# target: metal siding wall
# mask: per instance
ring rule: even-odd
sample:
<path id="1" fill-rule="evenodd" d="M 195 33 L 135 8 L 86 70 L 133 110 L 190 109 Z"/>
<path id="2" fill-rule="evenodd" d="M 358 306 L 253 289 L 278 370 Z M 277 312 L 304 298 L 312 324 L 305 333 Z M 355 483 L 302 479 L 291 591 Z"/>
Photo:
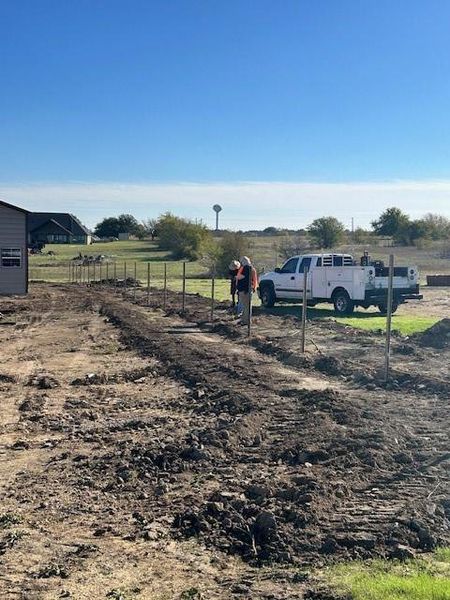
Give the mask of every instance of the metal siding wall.
<path id="1" fill-rule="evenodd" d="M 0 262 L 0 294 L 25 294 L 27 290 L 27 266 L 26 219 L 26 214 L 22 212 L 6 207 L 0 205 L 0 248 L 21 248 L 22 252 L 22 264 L 21 268 L 8 268 L 2 267 Z"/>

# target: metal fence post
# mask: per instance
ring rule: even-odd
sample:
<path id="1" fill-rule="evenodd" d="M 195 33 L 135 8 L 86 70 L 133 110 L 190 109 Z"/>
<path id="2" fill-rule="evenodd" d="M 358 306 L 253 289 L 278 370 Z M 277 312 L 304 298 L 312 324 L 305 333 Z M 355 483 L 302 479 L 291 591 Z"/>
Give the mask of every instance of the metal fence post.
<path id="1" fill-rule="evenodd" d="M 109 288 L 109 264 L 107 261 L 106 266 L 106 284 Z"/>
<path id="2" fill-rule="evenodd" d="M 73 276 L 72 271 L 72 263 L 70 262 L 69 261 L 68 266 L 69 283 L 72 283 Z"/>
<path id="3" fill-rule="evenodd" d="M 248 314 L 247 333 L 247 337 L 251 337 L 252 321 L 252 296 L 253 288 L 252 284 L 253 272 L 253 266 L 249 264 L 249 273 L 248 278 L 249 276 L 248 289 Z"/>
<path id="4" fill-rule="evenodd" d="M 87 283 L 89 286 L 90 282 L 90 264 L 88 261 L 87 268 Z"/>
<path id="5" fill-rule="evenodd" d="M 135 260 L 134 265 L 134 282 L 133 297 L 134 301 L 136 300 L 137 286 L 137 264 Z"/>
<path id="6" fill-rule="evenodd" d="M 394 263 L 394 255 L 389 255 L 389 269 L 388 282 L 387 305 L 386 330 L 385 352 L 384 373 L 384 381 L 387 382 L 389 378 L 390 358 L 391 335 L 392 315 L 393 291 Z"/>
<path id="7" fill-rule="evenodd" d="M 308 270 L 305 266 L 303 276 L 303 286 L 302 303 L 301 326 L 301 353 L 305 352 L 306 319 L 307 315 L 307 290 Z"/>
<path id="8" fill-rule="evenodd" d="M 182 284 L 182 309 L 183 313 L 185 311 L 186 299 L 186 262 L 183 262 Z"/>
<path id="9" fill-rule="evenodd" d="M 93 276 L 92 280 L 95 284 L 96 278 L 96 263 L 94 259 L 93 266 Z"/>
<path id="10" fill-rule="evenodd" d="M 167 294 L 167 263 L 164 263 L 164 276 L 163 295 L 163 309 L 166 310 Z"/>
<path id="11" fill-rule="evenodd" d="M 215 276 L 216 266 L 214 265 L 212 270 L 211 289 L 211 304 L 210 317 L 211 323 L 214 319 L 215 297 Z"/>
<path id="12" fill-rule="evenodd" d="M 117 265 L 116 261 L 114 261 L 113 268 L 114 289 L 114 291 L 117 291 Z"/>
<path id="13" fill-rule="evenodd" d="M 150 262 L 148 262 L 147 265 L 147 305 L 151 304 L 150 303 L 150 279 L 151 275 L 150 268 Z"/>
<path id="14" fill-rule="evenodd" d="M 101 287 L 103 285 L 102 278 L 102 263 L 100 263 L 99 266 L 99 283 Z"/>
<path id="15" fill-rule="evenodd" d="M 126 295 L 127 287 L 127 264 L 125 260 L 124 263 L 124 291 Z"/>

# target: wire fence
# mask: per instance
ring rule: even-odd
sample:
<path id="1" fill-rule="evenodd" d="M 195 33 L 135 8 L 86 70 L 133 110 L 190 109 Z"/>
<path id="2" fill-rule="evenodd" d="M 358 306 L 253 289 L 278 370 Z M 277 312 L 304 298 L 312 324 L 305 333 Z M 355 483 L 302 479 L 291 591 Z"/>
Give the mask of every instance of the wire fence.
<path id="1" fill-rule="evenodd" d="M 120 291 L 127 296 L 148 304 L 154 299 L 154 293 L 158 292 L 157 301 L 164 312 L 168 307 L 168 292 L 179 293 L 179 308 L 183 313 L 187 309 L 189 296 L 194 294 L 210 298 L 210 320 L 214 321 L 217 301 L 230 300 L 230 281 L 216 276 L 215 269 L 211 268 L 210 272 L 199 276 L 198 269 L 190 272 L 190 263 L 186 262 L 179 263 L 124 261 L 107 262 L 85 261 L 81 262 L 72 260 L 65 265 L 62 280 L 71 284 L 86 286 L 95 286 Z M 394 257 L 390 255 L 386 326 L 386 339 L 384 357 L 384 380 L 388 381 L 390 368 L 392 299 L 393 285 Z M 307 270 L 305 269 L 303 281 L 303 291 L 299 313 L 301 320 L 300 332 L 301 338 L 300 352 L 304 354 L 308 312 L 307 299 Z M 241 308 L 248 317 L 246 324 L 248 337 L 252 336 L 252 308 L 258 297 L 252 293 L 251 278 L 249 276 L 249 289 L 242 295 L 244 304 Z M 33 272 L 29 277 L 33 282 Z"/>

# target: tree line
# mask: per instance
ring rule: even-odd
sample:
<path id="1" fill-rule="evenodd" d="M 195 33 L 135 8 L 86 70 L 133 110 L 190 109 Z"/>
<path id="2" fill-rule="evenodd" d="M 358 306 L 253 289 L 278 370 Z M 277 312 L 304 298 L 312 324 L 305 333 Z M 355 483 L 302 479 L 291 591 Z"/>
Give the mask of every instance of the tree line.
<path id="1" fill-rule="evenodd" d="M 101 238 L 118 238 L 120 233 L 127 233 L 141 239 L 156 236 L 159 247 L 170 252 L 174 259 L 197 260 L 204 257 L 221 274 L 226 273 L 228 265 L 231 260 L 249 252 L 249 239 L 241 232 L 221 232 L 221 237 L 214 237 L 211 231 L 206 225 L 182 218 L 168 212 L 155 219 L 150 219 L 140 222 L 134 217 L 128 214 L 105 218 L 95 227 L 94 234 Z M 443 216 L 430 213 L 418 220 L 411 220 L 409 216 L 396 207 L 385 209 L 379 218 L 371 222 L 372 232 L 358 227 L 354 232 L 349 232 L 341 222 L 334 217 L 322 217 L 315 220 L 304 230 L 295 235 L 282 235 L 277 248 L 281 256 L 290 256 L 303 252 L 307 249 L 326 249 L 335 247 L 347 241 L 359 244 L 367 244 L 379 236 L 387 236 L 392 238 L 395 244 L 406 245 L 420 245 L 435 240 L 450 239 L 450 220 Z M 262 233 L 276 235 L 284 232 L 275 228 L 267 228 Z"/>

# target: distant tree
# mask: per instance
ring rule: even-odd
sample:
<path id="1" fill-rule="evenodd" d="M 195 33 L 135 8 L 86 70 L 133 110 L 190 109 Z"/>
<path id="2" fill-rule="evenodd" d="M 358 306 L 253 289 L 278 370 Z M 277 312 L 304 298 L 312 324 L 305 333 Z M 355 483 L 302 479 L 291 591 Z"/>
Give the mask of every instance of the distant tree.
<path id="1" fill-rule="evenodd" d="M 305 235 L 287 235 L 282 238 L 280 242 L 276 247 L 277 252 L 283 259 L 287 259 L 292 256 L 303 253 L 309 249 L 310 245 L 308 239 Z"/>
<path id="2" fill-rule="evenodd" d="M 142 225 L 131 215 L 127 214 L 123 214 L 116 217 L 109 217 L 104 219 L 96 225 L 94 232 L 97 237 L 118 237 L 119 233 L 129 233 L 138 236 L 142 235 L 143 231 Z"/>
<path id="3" fill-rule="evenodd" d="M 362 228 L 359 227 L 354 230 L 353 235 L 353 239 L 352 241 L 356 244 L 367 244 L 371 242 L 373 237 L 373 233 Z"/>
<path id="4" fill-rule="evenodd" d="M 170 250 L 174 259 L 180 259 L 195 260 L 203 257 L 213 244 L 212 236 L 210 230 L 203 224 L 195 223 L 189 220 L 178 217 L 170 213 L 165 213 L 159 217 L 156 226 L 158 233 L 158 243 L 161 249 Z"/>
<path id="5" fill-rule="evenodd" d="M 222 237 L 217 247 L 217 251 L 214 255 L 213 260 L 215 269 L 217 274 L 224 276 L 227 276 L 229 264 L 233 260 L 238 260 L 243 256 L 249 253 L 250 244 L 248 239 L 243 234 L 231 232 L 226 232 Z"/>
<path id="6" fill-rule="evenodd" d="M 450 239 L 450 219 L 438 214 L 428 213 L 423 218 L 419 220 L 419 222 L 423 228 L 426 233 L 425 237 L 429 238 L 433 240 L 446 239 Z"/>
<path id="7" fill-rule="evenodd" d="M 273 226 L 268 226 L 270 227 L 266 227 L 263 231 L 264 234 L 269 235 L 276 235 L 280 233 L 280 230 L 277 228 Z"/>
<path id="8" fill-rule="evenodd" d="M 409 243 L 409 233 L 410 221 L 409 217 L 398 208 L 392 207 L 387 209 L 380 215 L 379 219 L 372 222 L 371 224 L 375 234 L 377 235 L 392 236 L 395 241 L 406 244 Z"/>
<path id="9" fill-rule="evenodd" d="M 320 248 L 330 248 L 338 244 L 343 240 L 345 232 L 344 225 L 334 217 L 323 217 L 313 221 L 307 228 L 308 234 L 313 243 Z"/>

